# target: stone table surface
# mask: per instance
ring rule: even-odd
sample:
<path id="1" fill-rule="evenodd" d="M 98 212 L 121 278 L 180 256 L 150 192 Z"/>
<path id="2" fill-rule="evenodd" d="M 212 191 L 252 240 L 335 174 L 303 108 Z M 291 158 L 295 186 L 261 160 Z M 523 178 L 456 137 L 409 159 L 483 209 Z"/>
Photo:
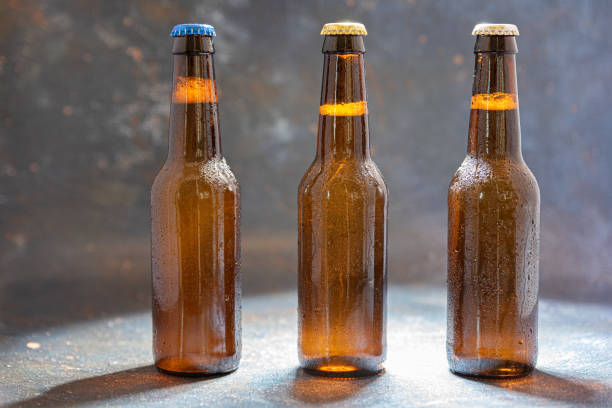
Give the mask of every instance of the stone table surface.
<path id="1" fill-rule="evenodd" d="M 580 304 L 542 299 L 540 305 L 539 359 L 537 369 L 532 376 L 517 380 L 485 381 L 456 377 L 448 371 L 445 354 L 445 291 L 439 288 L 417 286 L 413 287 L 394 287 L 389 290 L 388 355 L 385 373 L 374 377 L 350 380 L 314 377 L 299 370 L 296 353 L 296 293 L 290 292 L 245 298 L 243 302 L 243 355 L 240 370 L 228 375 L 204 379 L 182 378 L 159 374 L 152 365 L 150 312 L 146 311 L 120 316 L 82 321 L 30 332 L 0 325 L 0 405 L 8 407 L 155 406 L 261 407 L 274 406 L 309 406 L 320 405 L 346 407 L 363 406 L 407 407 L 412 406 L 443 407 L 503 407 L 612 406 L 612 306 L 592 304 Z"/>

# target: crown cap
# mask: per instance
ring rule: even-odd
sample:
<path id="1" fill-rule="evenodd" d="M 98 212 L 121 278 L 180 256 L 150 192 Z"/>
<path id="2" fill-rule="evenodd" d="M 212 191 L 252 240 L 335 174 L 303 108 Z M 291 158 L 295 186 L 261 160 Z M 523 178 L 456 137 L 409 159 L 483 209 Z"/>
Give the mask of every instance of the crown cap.
<path id="1" fill-rule="evenodd" d="M 500 24 L 483 23 L 475 25 L 475 26 L 472 32 L 473 36 L 481 35 L 492 36 L 496 35 L 501 36 L 518 36 L 519 32 L 517 26 L 513 24 Z"/>
<path id="2" fill-rule="evenodd" d="M 191 23 L 187 24 L 180 24 L 173 27 L 170 34 L 171 37 L 181 37 L 189 35 L 199 35 L 212 37 L 216 36 L 215 30 L 213 26 L 206 24 L 198 24 Z"/>
<path id="3" fill-rule="evenodd" d="M 324 25 L 321 31 L 320 35 L 358 35 L 365 36 L 367 35 L 367 31 L 364 25 L 360 23 L 352 22 L 338 22 L 334 23 L 328 23 Z"/>

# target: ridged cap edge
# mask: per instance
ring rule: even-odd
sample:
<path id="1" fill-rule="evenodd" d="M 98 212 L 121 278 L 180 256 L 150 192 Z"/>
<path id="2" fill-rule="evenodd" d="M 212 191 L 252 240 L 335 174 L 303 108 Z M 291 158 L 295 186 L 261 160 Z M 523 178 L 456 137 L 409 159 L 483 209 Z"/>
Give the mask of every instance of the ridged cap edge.
<path id="1" fill-rule="evenodd" d="M 334 23 L 328 23 L 324 25 L 321 31 L 320 35 L 360 35 L 365 36 L 367 35 L 367 31 L 364 25 L 360 23 L 352 22 L 338 22 Z"/>
<path id="2" fill-rule="evenodd" d="M 173 27 L 170 34 L 171 37 L 178 37 L 190 35 L 200 35 L 212 37 L 216 36 L 215 30 L 213 26 L 206 24 L 199 24 L 190 23 L 186 24 L 179 24 Z"/>
<path id="3" fill-rule="evenodd" d="M 513 24 L 497 24 L 485 23 L 481 23 L 474 26 L 472 33 L 473 36 L 482 35 L 487 35 L 494 36 L 492 35 L 513 36 L 518 36 L 519 32 L 517 26 Z"/>

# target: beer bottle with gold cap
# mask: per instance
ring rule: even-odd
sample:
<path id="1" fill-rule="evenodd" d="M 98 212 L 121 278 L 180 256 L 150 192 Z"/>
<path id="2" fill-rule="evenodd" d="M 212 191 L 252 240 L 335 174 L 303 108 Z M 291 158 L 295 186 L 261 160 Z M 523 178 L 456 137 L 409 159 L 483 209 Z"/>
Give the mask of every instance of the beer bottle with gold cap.
<path id="1" fill-rule="evenodd" d="M 298 192 L 298 257 L 299 281 L 298 285 L 299 311 L 298 353 L 301 366 L 311 373 L 333 376 L 359 376 L 372 374 L 381 371 L 386 352 L 387 191 L 382 175 L 370 156 L 370 150 L 364 62 L 366 28 L 360 23 L 335 23 L 326 25 L 322 28 L 324 63 L 316 153 L 315 158 L 301 181 Z"/>
<path id="2" fill-rule="evenodd" d="M 171 33 L 173 40 L 172 52 L 174 65 L 170 119 L 169 152 L 166 162 L 154 181 L 151 193 L 152 271 L 153 313 L 153 347 L 156 366 L 162 371 L 181 375 L 202 375 L 230 372 L 238 367 L 241 352 L 240 223 L 240 195 L 237 181 L 222 155 L 219 131 L 217 95 L 213 61 L 215 31 L 212 26 L 201 24 L 183 24 L 174 27 Z"/>
<path id="3" fill-rule="evenodd" d="M 448 198 L 448 305 L 447 354 L 451 372 L 464 375 L 488 377 L 515 377 L 529 374 L 536 364 L 537 346 L 539 233 L 539 188 L 535 178 L 523 160 L 522 154 L 517 91 L 516 62 L 518 29 L 512 24 L 478 24 L 472 34 L 476 35 L 475 54 L 475 69 L 469 126 L 467 155 L 450 184 Z"/>

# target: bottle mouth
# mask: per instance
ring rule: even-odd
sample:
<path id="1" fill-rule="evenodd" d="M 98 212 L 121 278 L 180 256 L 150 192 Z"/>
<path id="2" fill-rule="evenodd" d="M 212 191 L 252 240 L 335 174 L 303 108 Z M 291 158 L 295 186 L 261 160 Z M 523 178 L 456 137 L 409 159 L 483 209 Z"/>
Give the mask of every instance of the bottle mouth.
<path id="1" fill-rule="evenodd" d="M 322 53 L 354 54 L 362 54 L 366 52 L 363 36 L 361 35 L 346 35 L 325 35 L 322 49 Z"/>
<path id="2" fill-rule="evenodd" d="M 213 43 L 214 37 L 201 35 L 190 35 L 183 36 L 174 36 L 173 42 L 172 53 L 175 54 L 211 54 L 215 52 Z"/>
<path id="3" fill-rule="evenodd" d="M 477 35 L 474 49 L 474 53 L 501 53 L 514 54 L 519 53 L 515 36 L 509 35 Z"/>

